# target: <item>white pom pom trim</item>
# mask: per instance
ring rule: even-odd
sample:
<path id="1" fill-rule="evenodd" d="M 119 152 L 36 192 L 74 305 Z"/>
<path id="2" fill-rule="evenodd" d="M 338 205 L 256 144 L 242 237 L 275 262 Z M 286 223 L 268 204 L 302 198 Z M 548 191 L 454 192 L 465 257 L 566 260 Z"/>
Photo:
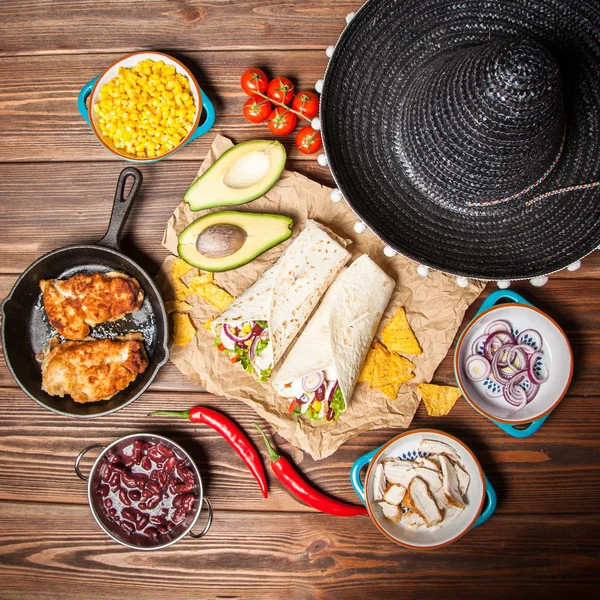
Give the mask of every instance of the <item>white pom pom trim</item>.
<path id="1" fill-rule="evenodd" d="M 327 57 L 330 58 L 332 57 L 335 50 L 335 46 L 331 45 L 333 46 L 328 46 L 325 51 Z"/>
<path id="2" fill-rule="evenodd" d="M 419 265 L 417 268 L 417 272 L 420 276 L 425 277 L 427 277 L 429 273 L 430 269 L 427 266 L 423 265 Z"/>
<path id="3" fill-rule="evenodd" d="M 359 234 L 360 234 L 366 231 L 367 227 L 365 223 L 361 221 L 360 221 L 354 224 L 354 231 Z"/>
<path id="4" fill-rule="evenodd" d="M 456 276 L 456 282 L 458 286 L 463 287 L 463 288 L 468 286 L 469 282 L 468 278 L 462 276 L 458 276 L 457 278 Z"/>
<path id="5" fill-rule="evenodd" d="M 510 287 L 511 283 L 511 281 L 509 280 L 498 280 L 497 283 L 498 288 L 502 289 L 506 289 Z"/>
<path id="6" fill-rule="evenodd" d="M 383 251 L 385 256 L 390 257 L 392 257 L 396 255 L 397 253 L 394 249 L 389 246 L 385 246 Z"/>
<path id="7" fill-rule="evenodd" d="M 323 89 L 323 85 L 324 83 L 323 79 L 320 79 L 316 81 L 315 85 L 315 89 L 317 93 L 321 94 Z"/>
<path id="8" fill-rule="evenodd" d="M 545 285 L 548 281 L 548 277 L 546 276 L 540 276 L 530 279 L 531 286 L 532 285 L 536 287 L 541 287 Z"/>
<path id="9" fill-rule="evenodd" d="M 316 130 L 320 130 L 321 128 L 321 123 L 319 118 L 317 117 L 316 117 L 311 120 L 311 127 Z"/>
<path id="10" fill-rule="evenodd" d="M 321 154 L 317 156 L 317 161 L 320 166 L 325 167 L 328 165 L 328 160 L 326 155 L 325 154 Z"/>
<path id="11" fill-rule="evenodd" d="M 356 13 L 355 12 L 351 12 L 347 14 L 345 19 L 347 24 L 349 24 L 355 16 Z"/>
<path id="12" fill-rule="evenodd" d="M 578 260 L 572 263 L 567 267 L 568 271 L 574 271 L 578 270 L 581 266 L 581 260 Z"/>
<path id="13" fill-rule="evenodd" d="M 332 190 L 330 194 L 330 198 L 333 202 L 337 203 L 341 201 L 343 197 L 340 190 L 337 188 L 332 189 Z"/>

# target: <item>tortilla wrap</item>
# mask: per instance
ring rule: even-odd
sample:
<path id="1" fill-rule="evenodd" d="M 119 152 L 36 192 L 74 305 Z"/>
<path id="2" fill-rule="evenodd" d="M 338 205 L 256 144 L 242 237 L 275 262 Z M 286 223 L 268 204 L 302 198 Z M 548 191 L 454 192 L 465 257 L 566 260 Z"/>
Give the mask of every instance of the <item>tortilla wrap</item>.
<path id="1" fill-rule="evenodd" d="M 322 296 L 339 271 L 350 258 L 350 253 L 316 222 L 308 219 L 304 229 L 282 255 L 274 266 L 269 269 L 212 322 L 213 331 L 220 324 L 240 325 L 248 321 L 268 321 L 273 354 L 273 365 L 276 365 L 294 338 L 305 323 Z"/>
<path id="2" fill-rule="evenodd" d="M 339 386 L 343 394 L 346 408 L 349 404 L 365 358 L 384 312 L 395 287 L 395 281 L 385 274 L 383 270 L 366 255 L 362 255 L 339 274 L 328 290 L 320 305 L 291 349 L 282 365 L 271 381 L 274 386 L 287 384 L 317 371 L 332 367 L 336 370 Z"/>

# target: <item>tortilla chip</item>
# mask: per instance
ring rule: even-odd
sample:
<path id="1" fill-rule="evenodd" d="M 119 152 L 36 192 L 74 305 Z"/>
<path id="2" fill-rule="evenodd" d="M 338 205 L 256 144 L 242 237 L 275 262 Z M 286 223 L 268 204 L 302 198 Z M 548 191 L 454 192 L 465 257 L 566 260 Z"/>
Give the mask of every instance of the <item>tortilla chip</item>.
<path id="1" fill-rule="evenodd" d="M 381 344 L 383 359 L 376 362 L 371 379 L 371 386 L 378 388 L 388 384 L 407 381 L 413 377 L 412 372 L 416 366 L 411 361 L 395 353 L 388 352 Z"/>
<path id="2" fill-rule="evenodd" d="M 396 352 L 415 355 L 422 355 L 422 350 L 407 320 L 404 308 L 400 307 L 382 331 L 381 336 L 384 343 L 388 349 Z"/>
<path id="3" fill-rule="evenodd" d="M 214 320 L 214 317 L 211 317 L 202 327 L 203 329 L 211 331 L 211 325 Z"/>
<path id="4" fill-rule="evenodd" d="M 386 396 L 392 400 L 395 400 L 398 394 L 401 383 L 391 384 L 375 388 L 380 391 Z"/>
<path id="5" fill-rule="evenodd" d="M 190 271 L 196 268 L 179 258 L 175 258 L 172 263 L 171 272 L 174 280 L 179 279 L 185 275 Z"/>
<path id="6" fill-rule="evenodd" d="M 419 384 L 417 387 L 425 404 L 427 411 L 430 416 L 444 416 L 448 414 L 462 393 L 459 388 L 451 386 L 442 386 L 430 384 Z"/>
<path id="7" fill-rule="evenodd" d="M 188 281 L 188 285 L 193 291 L 196 286 L 215 281 L 214 280 L 214 275 L 212 272 L 204 271 L 199 271 L 199 274 L 191 278 L 189 282 Z"/>
<path id="8" fill-rule="evenodd" d="M 183 301 L 191 294 L 191 290 L 178 278 L 174 278 L 173 282 L 174 286 L 175 294 L 177 300 Z"/>
<path id="9" fill-rule="evenodd" d="M 175 346 L 186 346 L 193 338 L 196 332 L 196 329 L 192 323 L 188 314 L 187 314 L 177 312 L 172 314 L 173 322 L 173 340 Z"/>
<path id="10" fill-rule="evenodd" d="M 358 380 L 360 382 L 366 382 L 370 384 L 371 382 L 374 369 L 377 362 L 381 353 L 379 347 L 381 344 L 376 344 L 376 348 L 370 348 L 363 364 Z"/>
<path id="11" fill-rule="evenodd" d="M 232 296 L 212 282 L 195 285 L 193 293 L 206 300 L 221 311 L 225 310 L 231 303 L 235 299 Z"/>
<path id="12" fill-rule="evenodd" d="M 174 312 L 185 312 L 191 310 L 192 306 L 186 302 L 177 300 L 166 300 L 165 303 L 165 307 L 168 315 Z"/>

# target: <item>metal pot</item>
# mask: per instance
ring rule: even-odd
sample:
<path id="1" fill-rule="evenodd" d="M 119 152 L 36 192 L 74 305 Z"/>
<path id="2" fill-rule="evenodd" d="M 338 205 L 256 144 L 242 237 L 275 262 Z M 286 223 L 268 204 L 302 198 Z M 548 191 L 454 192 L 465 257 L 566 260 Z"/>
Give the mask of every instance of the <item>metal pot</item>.
<path id="1" fill-rule="evenodd" d="M 83 449 L 76 458 L 74 468 L 76 473 L 80 478 L 88 483 L 88 500 L 91 511 L 98 524 L 108 536 L 120 544 L 136 550 L 156 550 L 165 548 L 173 544 L 188 534 L 194 538 L 201 538 L 208 532 L 211 526 L 213 517 L 213 510 L 211 502 L 204 496 L 201 477 L 196 465 L 187 452 L 175 442 L 165 437 L 159 435 L 143 433 L 139 433 L 126 436 L 115 441 L 108 446 L 100 444 L 93 444 Z M 127 538 L 127 534 L 115 523 L 108 518 L 102 503 L 102 496 L 96 492 L 96 487 L 99 477 L 99 467 L 103 464 L 103 460 L 112 449 L 119 451 L 136 440 L 154 443 L 160 442 L 187 460 L 194 473 L 198 496 L 192 509 L 192 516 L 187 518 L 167 535 L 167 541 L 160 541 L 154 544 L 149 540 L 148 545 L 134 544 Z M 80 470 L 80 463 L 84 455 L 90 450 L 95 448 L 102 448 L 102 451 L 96 459 L 87 478 Z M 200 516 L 202 503 L 206 504 L 208 513 L 206 525 L 200 533 L 195 533 L 191 531 Z"/>

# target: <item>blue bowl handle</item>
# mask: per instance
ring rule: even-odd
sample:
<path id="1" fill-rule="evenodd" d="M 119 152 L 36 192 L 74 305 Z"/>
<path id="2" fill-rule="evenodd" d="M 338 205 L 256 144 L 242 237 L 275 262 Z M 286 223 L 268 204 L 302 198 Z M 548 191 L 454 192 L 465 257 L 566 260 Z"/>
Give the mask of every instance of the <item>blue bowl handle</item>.
<path id="1" fill-rule="evenodd" d="M 489 295 L 483 302 L 476 314 L 477 315 L 497 304 L 502 299 L 512 300 L 513 302 L 531 306 L 533 305 L 519 294 L 511 290 L 497 290 Z"/>
<path id="2" fill-rule="evenodd" d="M 86 101 L 91 93 L 94 86 L 99 77 L 99 75 L 87 83 L 81 90 L 78 96 L 77 105 L 79 111 L 82 117 L 91 128 L 90 118 L 88 109 L 86 105 Z"/>
<path id="3" fill-rule="evenodd" d="M 351 484 L 362 502 L 366 505 L 366 498 L 364 486 L 361 481 L 360 474 L 363 468 L 369 464 L 380 448 L 376 448 L 375 450 L 370 451 L 357 459 L 351 468 L 350 475 Z"/>
<path id="4" fill-rule="evenodd" d="M 495 490 L 487 478 L 484 474 L 485 485 L 486 489 L 486 500 L 485 505 L 480 515 L 474 524 L 471 529 L 478 527 L 489 519 L 495 511 L 497 506 L 497 495 Z"/>
<path id="5" fill-rule="evenodd" d="M 524 428 L 520 429 L 511 424 L 501 423 L 503 422 L 493 421 L 497 426 L 510 435 L 516 438 L 526 438 L 536 433 L 550 415 L 550 413 L 541 418 L 531 422 Z"/>
<path id="6" fill-rule="evenodd" d="M 208 97 L 201 88 L 202 106 L 206 114 L 206 118 L 203 123 L 198 125 L 197 129 L 192 134 L 189 141 L 193 141 L 207 132 L 211 129 L 214 124 L 216 115 L 214 107 L 212 103 Z"/>

